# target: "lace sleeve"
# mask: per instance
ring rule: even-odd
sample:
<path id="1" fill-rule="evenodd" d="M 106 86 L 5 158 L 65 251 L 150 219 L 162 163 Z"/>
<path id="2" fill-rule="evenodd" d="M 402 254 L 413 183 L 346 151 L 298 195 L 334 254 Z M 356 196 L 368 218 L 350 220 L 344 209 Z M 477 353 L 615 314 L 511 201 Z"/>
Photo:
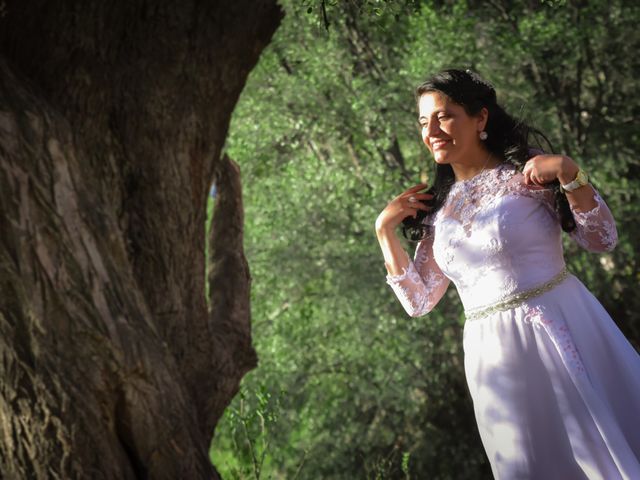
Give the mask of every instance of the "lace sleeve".
<path id="1" fill-rule="evenodd" d="M 449 279 L 442 273 L 433 256 L 433 238 L 431 235 L 419 242 L 416 248 L 414 260 L 409 259 L 409 264 L 400 275 L 387 275 L 386 280 L 391 287 L 409 316 L 416 317 L 423 315 L 431 311 L 443 296 L 449 284 Z"/>
<path id="2" fill-rule="evenodd" d="M 603 252 L 613 250 L 617 243 L 617 232 L 614 219 L 608 207 L 597 191 L 594 193 L 594 199 L 597 204 L 594 208 L 586 212 L 577 212 L 572 207 L 572 211 L 576 224 L 576 229 L 569 234 L 577 243 L 588 251 L 597 252 Z"/>
<path id="3" fill-rule="evenodd" d="M 576 229 L 569 234 L 580 246 L 589 251 L 594 252 L 604 252 L 613 250 L 617 242 L 617 232 L 614 219 L 609 209 L 597 191 L 595 190 L 594 199 L 597 204 L 592 210 L 585 212 L 578 212 L 572 206 L 571 209 L 576 225 Z M 558 218 L 554 208 L 554 193 L 549 189 L 527 186 L 524 190 L 527 196 L 539 199 L 546 208 Z"/>

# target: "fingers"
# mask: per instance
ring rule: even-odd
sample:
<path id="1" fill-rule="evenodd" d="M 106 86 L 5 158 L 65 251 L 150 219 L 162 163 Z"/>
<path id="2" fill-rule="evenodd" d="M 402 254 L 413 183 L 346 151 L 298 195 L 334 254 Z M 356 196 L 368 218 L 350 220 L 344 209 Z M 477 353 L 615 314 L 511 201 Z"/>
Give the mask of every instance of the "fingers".
<path id="1" fill-rule="evenodd" d="M 432 208 L 426 205 L 423 201 L 433 198 L 433 195 L 428 193 L 417 193 L 429 186 L 426 184 L 418 184 L 408 189 L 391 200 L 379 215 L 376 220 L 375 225 L 376 231 L 390 231 L 394 229 L 401 223 L 403 219 L 410 217 L 417 218 L 419 211 L 429 212 Z"/>
<path id="2" fill-rule="evenodd" d="M 414 196 L 419 199 L 430 199 L 434 197 L 434 195 L 430 193 L 416 193 Z"/>
<path id="3" fill-rule="evenodd" d="M 410 207 L 409 208 L 413 209 L 413 208 L 426 211 L 429 211 L 433 208 L 429 206 L 428 206 L 423 203 L 419 202 L 420 203 L 412 203 Z"/>
<path id="4" fill-rule="evenodd" d="M 529 159 L 525 164 L 523 168 L 524 183 L 529 186 L 532 182 L 531 176 L 532 170 L 534 166 L 533 159 Z"/>
<path id="5" fill-rule="evenodd" d="M 403 192 L 390 201 L 387 207 L 390 211 L 394 211 L 397 213 L 391 215 L 397 215 L 403 218 L 410 216 L 416 218 L 418 211 L 430 211 L 431 207 L 425 205 L 424 200 L 428 200 L 432 199 L 434 195 L 429 193 L 418 193 L 419 191 L 428 187 L 428 184 L 417 184 Z"/>
<path id="6" fill-rule="evenodd" d="M 406 193 L 414 193 L 427 187 L 428 187 L 428 184 L 418 184 L 406 190 L 403 194 Z"/>
<path id="7" fill-rule="evenodd" d="M 410 203 L 414 203 L 423 200 L 429 200 L 433 198 L 433 194 L 423 193 L 417 193 L 411 195 L 403 196 L 403 198 L 407 199 Z M 414 199 L 413 201 L 410 199 Z"/>
<path id="8" fill-rule="evenodd" d="M 539 170 L 534 161 L 535 157 L 531 158 L 533 159 L 528 160 L 523 168 L 523 172 L 524 182 L 527 185 L 536 185 L 541 186 L 545 184 L 548 180 L 545 178 L 545 174 Z"/>
<path id="9" fill-rule="evenodd" d="M 429 212 L 432 208 L 424 203 L 422 200 L 428 199 L 433 196 L 429 194 L 417 194 L 409 196 L 404 196 L 398 200 L 398 205 L 404 219 L 407 216 L 411 216 L 415 218 L 419 210 Z"/>
<path id="10" fill-rule="evenodd" d="M 556 180 L 558 176 L 558 173 L 562 166 L 565 157 L 557 155 L 543 154 L 534 156 L 527 161 L 523 168 L 524 183 L 528 185 L 532 184 L 543 187 L 547 184 Z"/>
<path id="11" fill-rule="evenodd" d="M 539 185 L 539 186 L 544 184 L 544 182 L 534 169 L 529 169 L 525 171 L 523 171 L 524 181 L 525 185 Z"/>
<path id="12" fill-rule="evenodd" d="M 406 203 L 409 207 L 414 208 L 412 207 L 422 208 L 422 206 L 426 206 L 424 202 L 425 200 L 429 200 L 433 198 L 433 194 L 421 194 L 417 193 L 410 195 L 405 195 L 401 197 L 401 202 Z"/>
<path id="13" fill-rule="evenodd" d="M 542 174 L 536 174 L 534 171 L 530 170 L 523 173 L 524 177 L 524 182 L 526 185 L 530 185 L 543 186 L 547 183 L 551 182 L 553 179 L 546 179 Z"/>
<path id="14" fill-rule="evenodd" d="M 414 189 L 410 189 L 397 196 L 388 203 L 390 203 L 398 201 L 403 202 L 408 202 L 409 204 L 413 204 L 419 202 L 423 200 L 428 200 L 434 197 L 429 193 L 418 193 L 415 191 L 410 191 Z"/>

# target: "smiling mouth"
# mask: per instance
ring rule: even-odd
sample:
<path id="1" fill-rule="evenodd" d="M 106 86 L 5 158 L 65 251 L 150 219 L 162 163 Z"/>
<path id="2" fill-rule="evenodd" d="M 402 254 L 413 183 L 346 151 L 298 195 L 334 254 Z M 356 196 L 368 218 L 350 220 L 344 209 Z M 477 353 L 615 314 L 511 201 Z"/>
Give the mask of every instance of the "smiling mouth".
<path id="1" fill-rule="evenodd" d="M 431 143 L 432 148 L 434 151 L 439 149 L 449 143 L 449 140 L 438 140 Z"/>

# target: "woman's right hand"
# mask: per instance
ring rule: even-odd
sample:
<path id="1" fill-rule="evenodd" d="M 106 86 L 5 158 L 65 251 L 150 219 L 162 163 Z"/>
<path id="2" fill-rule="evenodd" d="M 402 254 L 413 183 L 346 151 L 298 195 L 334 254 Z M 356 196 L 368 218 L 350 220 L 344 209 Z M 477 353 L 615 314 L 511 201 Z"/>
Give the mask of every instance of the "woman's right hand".
<path id="1" fill-rule="evenodd" d="M 391 200 L 377 218 L 375 224 L 375 228 L 377 234 L 394 232 L 397 226 L 401 223 L 403 219 L 409 216 L 416 217 L 418 210 L 430 211 L 430 207 L 427 206 L 421 201 L 433 199 L 433 195 L 428 193 L 417 193 L 421 190 L 427 189 L 428 184 L 420 184 L 406 190 Z"/>

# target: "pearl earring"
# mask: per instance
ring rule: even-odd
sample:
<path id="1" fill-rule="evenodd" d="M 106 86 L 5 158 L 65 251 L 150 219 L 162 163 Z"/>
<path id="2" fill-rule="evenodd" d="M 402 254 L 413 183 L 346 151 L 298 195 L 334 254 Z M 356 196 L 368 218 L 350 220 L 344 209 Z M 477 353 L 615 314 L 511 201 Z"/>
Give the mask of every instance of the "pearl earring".
<path id="1" fill-rule="evenodd" d="M 481 131 L 479 134 L 479 136 L 480 140 L 484 141 L 485 140 L 488 138 L 488 135 L 486 131 Z"/>

